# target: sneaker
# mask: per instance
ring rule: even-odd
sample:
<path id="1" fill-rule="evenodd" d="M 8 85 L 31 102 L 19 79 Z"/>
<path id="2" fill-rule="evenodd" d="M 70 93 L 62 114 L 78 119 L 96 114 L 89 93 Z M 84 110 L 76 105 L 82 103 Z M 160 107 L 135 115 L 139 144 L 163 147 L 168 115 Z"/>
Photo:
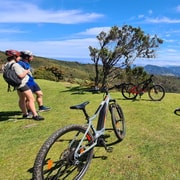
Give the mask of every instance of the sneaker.
<path id="1" fill-rule="evenodd" d="M 25 119 L 31 119 L 32 117 L 32 115 L 27 114 L 23 114 L 22 118 Z"/>
<path id="2" fill-rule="evenodd" d="M 44 118 L 38 115 L 37 116 L 33 116 L 32 119 L 39 121 L 44 120 Z"/>
<path id="3" fill-rule="evenodd" d="M 52 109 L 49 107 L 48 107 L 43 106 L 39 107 L 39 112 L 50 111 Z"/>
<path id="4" fill-rule="evenodd" d="M 28 111 L 28 116 L 32 118 L 33 117 L 33 113 L 30 111 Z"/>

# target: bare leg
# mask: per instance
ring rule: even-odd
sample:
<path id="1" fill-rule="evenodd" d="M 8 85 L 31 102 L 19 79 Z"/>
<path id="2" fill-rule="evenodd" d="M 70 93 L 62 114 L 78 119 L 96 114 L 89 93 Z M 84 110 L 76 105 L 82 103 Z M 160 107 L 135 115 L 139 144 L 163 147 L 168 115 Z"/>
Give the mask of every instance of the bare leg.
<path id="1" fill-rule="evenodd" d="M 26 98 L 25 97 L 21 92 L 17 91 L 17 93 L 19 97 L 19 106 L 23 114 L 27 114 L 28 112 L 27 113 L 26 102 Z"/>
<path id="2" fill-rule="evenodd" d="M 27 106 L 28 106 L 33 115 L 33 116 L 37 116 L 38 115 L 36 110 L 34 102 L 35 102 L 34 97 L 31 90 L 30 89 L 23 92 L 20 93 L 22 93 L 24 97 L 26 97 Z"/>
<path id="3" fill-rule="evenodd" d="M 36 100 L 38 104 L 39 108 L 41 106 L 43 106 L 43 95 L 42 91 L 37 91 L 35 92 L 36 96 Z"/>

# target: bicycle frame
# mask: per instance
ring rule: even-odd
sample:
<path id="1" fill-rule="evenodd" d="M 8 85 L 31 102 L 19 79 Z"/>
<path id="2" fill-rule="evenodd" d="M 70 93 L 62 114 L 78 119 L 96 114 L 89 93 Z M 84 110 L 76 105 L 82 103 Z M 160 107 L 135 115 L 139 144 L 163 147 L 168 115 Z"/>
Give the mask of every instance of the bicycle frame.
<path id="1" fill-rule="evenodd" d="M 148 88 L 151 83 L 154 84 L 152 79 L 153 75 L 152 74 L 149 78 L 144 81 L 140 83 L 137 84 L 139 85 L 135 85 L 135 86 L 131 88 L 130 92 L 134 94 L 139 94 L 144 93 L 147 88 Z M 140 85 L 142 85 L 144 86 L 140 89 L 138 89 Z"/>
<path id="2" fill-rule="evenodd" d="M 104 134 L 105 128 L 105 124 L 108 108 L 109 103 L 111 100 L 110 94 L 106 91 L 105 94 L 105 96 L 97 109 L 92 117 L 87 117 L 88 125 L 85 133 L 79 144 L 76 149 L 74 155 L 74 157 L 78 162 L 77 158 L 78 158 L 88 151 L 96 146 L 98 142 L 98 138 Z M 88 140 L 88 134 L 91 130 L 93 133 L 94 138 L 93 141 L 94 141 L 91 146 L 90 146 L 82 152 L 78 150 L 84 148 L 86 148 L 82 146 L 82 143 L 85 139 L 86 137 Z M 93 125 L 93 120 L 95 120 L 98 115 L 97 129 L 96 127 L 96 130 Z M 73 142 L 73 141 L 69 144 L 71 145 Z M 114 99 L 113 101 L 115 101 Z M 75 137 L 74 139 L 76 139 Z"/>

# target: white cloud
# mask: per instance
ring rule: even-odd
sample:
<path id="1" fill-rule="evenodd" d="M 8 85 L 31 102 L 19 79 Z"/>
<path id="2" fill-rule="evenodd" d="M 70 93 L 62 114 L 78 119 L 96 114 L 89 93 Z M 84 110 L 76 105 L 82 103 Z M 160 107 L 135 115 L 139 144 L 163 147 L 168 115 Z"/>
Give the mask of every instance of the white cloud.
<path id="1" fill-rule="evenodd" d="M 179 4 L 176 8 L 176 11 L 179 12 L 180 12 L 180 6 Z"/>
<path id="2" fill-rule="evenodd" d="M 1 41 L 0 45 L 0 49 L 1 51 L 5 51 L 7 49 L 14 49 L 22 51 L 20 50 L 28 49 L 32 51 L 35 55 L 45 57 L 53 57 L 51 58 L 60 57 L 64 57 L 75 58 L 79 57 L 83 58 L 84 57 L 88 58 L 89 56 L 89 51 L 88 46 L 90 46 L 90 45 L 94 47 L 97 45 L 97 40 L 94 38 L 88 38 L 84 39 L 76 39 L 72 40 L 56 41 L 6 41 L 0 40 Z"/>
<path id="3" fill-rule="evenodd" d="M 34 54 L 34 55 L 39 56 L 53 58 L 57 59 L 57 58 L 61 59 L 72 60 L 78 59 L 76 60 L 84 60 L 80 62 L 87 63 L 91 63 L 90 59 L 88 46 L 90 46 L 94 47 L 98 46 L 98 43 L 96 38 L 86 38 L 82 39 L 78 39 L 59 41 L 6 41 L 0 40 L 1 41 L 0 45 L 0 49 L 1 51 L 5 51 L 7 49 L 13 49 L 22 50 L 27 49 L 31 50 Z M 137 60 L 136 59 L 135 64 L 152 64 L 161 66 L 170 65 L 180 65 L 180 52 L 178 51 L 174 48 L 166 48 L 157 52 L 157 58 L 153 59 L 145 59 Z"/>
<path id="4" fill-rule="evenodd" d="M 44 10 L 33 4 L 27 3 L 29 2 L 14 1 L 10 1 L 6 0 L 6 1 L 1 2 L 0 11 L 0 23 L 53 23 L 70 24 L 81 23 L 95 21 L 103 17 L 103 14 L 93 13 L 94 12 L 89 13 L 85 13 L 79 10 L 61 10 L 57 11 L 49 10 Z"/>
<path id="5" fill-rule="evenodd" d="M 13 33 L 17 34 L 15 33 L 26 33 L 24 31 L 16 29 L 0 29 L 0 33 L 6 34 L 7 33 L 11 34 Z"/>
<path id="6" fill-rule="evenodd" d="M 152 10 L 149 10 L 148 13 L 149 14 L 151 15 L 153 12 Z"/>
<path id="7" fill-rule="evenodd" d="M 110 30 L 111 27 L 97 27 L 93 28 L 90 28 L 83 32 L 78 33 L 78 34 L 83 35 L 91 35 L 96 36 L 102 31 L 106 32 Z"/>
<path id="8" fill-rule="evenodd" d="M 139 19 L 146 17 L 142 14 L 141 14 L 137 16 L 139 17 L 137 18 L 141 18 Z"/>
<path id="9" fill-rule="evenodd" d="M 151 23 L 162 23 L 175 24 L 180 23 L 180 19 L 171 19 L 167 17 L 161 17 L 163 18 L 156 17 L 158 18 L 146 18 L 146 22 Z"/>

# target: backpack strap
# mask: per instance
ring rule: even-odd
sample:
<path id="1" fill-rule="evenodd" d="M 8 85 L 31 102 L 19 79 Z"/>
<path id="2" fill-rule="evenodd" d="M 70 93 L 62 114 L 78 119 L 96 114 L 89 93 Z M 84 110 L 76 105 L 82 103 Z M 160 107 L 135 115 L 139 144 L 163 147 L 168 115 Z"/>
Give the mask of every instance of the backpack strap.
<path id="1" fill-rule="evenodd" d="M 11 91 L 11 86 L 12 85 L 8 84 L 7 92 L 11 92 L 12 90 Z M 11 63 L 11 64 L 8 69 L 12 69 L 12 66 L 16 63 Z M 14 92 L 15 88 L 15 86 L 13 90 Z"/>
<path id="2" fill-rule="evenodd" d="M 12 66 L 16 63 L 12 63 L 9 67 L 9 69 L 12 69 Z"/>
<path id="3" fill-rule="evenodd" d="M 11 92 L 11 86 L 8 84 L 7 92 Z"/>

